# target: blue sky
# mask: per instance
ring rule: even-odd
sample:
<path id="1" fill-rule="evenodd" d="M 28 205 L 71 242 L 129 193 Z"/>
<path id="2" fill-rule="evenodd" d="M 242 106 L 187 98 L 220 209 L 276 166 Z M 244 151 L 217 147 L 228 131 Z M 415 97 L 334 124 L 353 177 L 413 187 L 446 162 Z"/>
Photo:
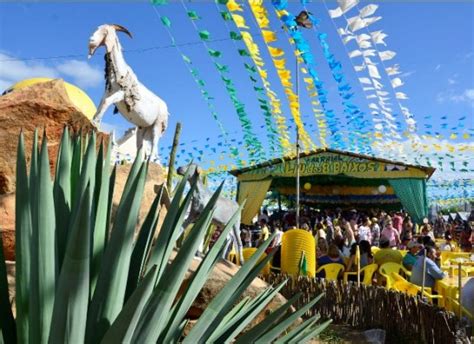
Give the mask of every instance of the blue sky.
<path id="1" fill-rule="evenodd" d="M 166 147 L 171 142 L 176 120 L 183 123 L 182 141 L 187 149 L 206 150 L 205 145 L 218 143 L 219 130 L 188 71 L 175 48 L 170 46 L 170 40 L 151 4 L 126 2 L 114 3 L 0 3 L 0 88 L 5 88 L 14 82 L 32 76 L 56 76 L 81 86 L 97 105 L 103 92 L 103 48 L 91 60 L 87 60 L 87 39 L 99 24 L 116 23 L 126 26 L 135 36 L 132 40 L 124 35 L 120 37 L 127 61 L 143 83 L 166 101 L 171 113 L 169 128 L 159 145 Z M 425 130 L 424 124 L 428 123 L 446 136 L 454 131 L 442 129 L 442 123 L 448 123 L 447 128 L 455 131 L 461 117 L 465 117 L 465 129 L 474 128 L 474 2 L 427 1 L 412 2 L 380 1 L 376 14 L 384 18 L 369 27 L 371 31 L 382 30 L 387 34 L 388 49 L 398 53 L 391 62 L 399 64 L 405 84 L 400 90 L 406 93 L 410 99 L 404 103 L 415 116 L 421 135 Z M 220 119 L 231 136 L 241 140 L 242 134 L 237 117 L 217 72 L 180 2 L 158 7 L 158 12 L 172 20 L 172 32 L 183 52 L 191 58 L 206 83 L 206 87 L 216 99 L 215 104 Z M 256 134 L 266 144 L 264 124 L 257 100 L 243 66 L 244 61 L 236 52 L 237 48 L 244 48 L 243 43 L 228 40 L 229 31 L 220 17 L 215 4 L 209 0 L 193 3 L 185 2 L 189 9 L 196 10 L 202 18 L 196 25 L 211 32 L 211 39 L 223 41 L 209 43 L 210 47 L 223 53 L 220 62 L 229 66 L 232 79 L 252 121 Z M 357 76 L 322 2 L 308 4 L 308 9 L 321 20 L 320 31 L 328 33 L 328 42 L 337 59 L 342 63 L 344 73 L 356 94 L 354 102 L 370 116 Z M 311 45 L 319 73 L 329 94 L 329 104 L 338 114 L 342 111 L 340 99 L 336 92 L 336 86 L 313 31 L 307 31 L 304 35 Z M 253 35 L 266 61 L 272 84 L 283 101 L 284 95 L 261 39 L 258 35 Z M 131 126 L 118 115 L 113 116 L 110 110 L 103 120 L 106 127 L 122 131 Z M 302 115 L 307 124 L 315 125 L 308 104 L 308 99 L 302 97 Z M 279 45 L 284 47 L 289 57 L 292 49 L 280 31 Z M 246 8 L 245 17 L 253 33 L 259 33 Z M 299 2 L 290 2 L 290 10 L 296 14 L 302 9 Z M 281 31 L 281 24 L 272 14 L 271 21 L 273 30 Z M 218 154 L 208 154 L 203 159 L 218 159 Z M 343 19 L 339 18 L 334 22 L 340 27 L 344 25 Z M 336 2 L 326 1 L 328 8 L 334 8 Z"/>

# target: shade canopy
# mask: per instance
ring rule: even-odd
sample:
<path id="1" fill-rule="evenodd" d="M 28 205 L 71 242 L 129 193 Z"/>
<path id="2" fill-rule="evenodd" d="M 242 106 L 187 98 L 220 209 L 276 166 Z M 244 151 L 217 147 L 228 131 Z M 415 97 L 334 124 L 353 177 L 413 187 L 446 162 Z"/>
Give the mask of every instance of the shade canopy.
<path id="1" fill-rule="evenodd" d="M 342 205 L 379 207 L 383 205 L 400 205 L 409 213 L 415 222 L 420 223 L 428 214 L 428 204 L 426 194 L 426 181 L 434 173 L 435 169 L 430 167 L 410 165 L 380 158 L 330 149 L 320 149 L 306 153 L 300 154 L 300 186 L 301 202 L 319 205 Z M 232 175 L 236 176 L 238 181 L 238 202 L 241 203 L 246 200 L 242 215 L 242 223 L 249 224 L 258 212 L 268 191 L 273 190 L 292 197 L 296 194 L 296 175 L 297 167 L 296 156 L 288 156 L 279 159 L 275 159 L 253 166 L 231 171 Z"/>

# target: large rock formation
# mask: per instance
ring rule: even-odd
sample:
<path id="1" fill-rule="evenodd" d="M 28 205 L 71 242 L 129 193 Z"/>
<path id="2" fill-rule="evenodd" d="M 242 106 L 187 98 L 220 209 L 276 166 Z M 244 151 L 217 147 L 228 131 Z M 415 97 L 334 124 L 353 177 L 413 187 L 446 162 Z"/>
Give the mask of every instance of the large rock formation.
<path id="1" fill-rule="evenodd" d="M 15 188 L 15 172 L 18 135 L 22 129 L 24 133 L 26 149 L 29 155 L 35 128 L 40 129 L 40 136 L 42 136 L 42 128 L 46 129 L 48 141 L 48 148 L 52 171 L 54 167 L 52 163 L 56 158 L 61 136 L 64 126 L 68 126 L 71 130 L 78 131 L 81 127 L 84 131 L 95 130 L 88 118 L 72 103 L 67 94 L 62 80 L 58 79 L 48 82 L 40 83 L 16 90 L 0 97 L 0 148 L 0 194 L 13 192 Z M 106 134 L 98 133 L 98 139 L 109 138 Z"/>

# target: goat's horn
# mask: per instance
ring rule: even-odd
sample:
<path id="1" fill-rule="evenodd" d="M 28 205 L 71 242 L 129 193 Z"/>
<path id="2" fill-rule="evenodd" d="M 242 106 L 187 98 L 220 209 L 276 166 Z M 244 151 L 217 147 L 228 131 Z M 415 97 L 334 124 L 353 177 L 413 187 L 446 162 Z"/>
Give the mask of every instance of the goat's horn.
<path id="1" fill-rule="evenodd" d="M 133 37 L 130 31 L 124 27 L 120 25 L 116 24 L 112 24 L 112 26 L 116 31 L 120 31 L 126 33 L 130 38 L 134 38 Z"/>

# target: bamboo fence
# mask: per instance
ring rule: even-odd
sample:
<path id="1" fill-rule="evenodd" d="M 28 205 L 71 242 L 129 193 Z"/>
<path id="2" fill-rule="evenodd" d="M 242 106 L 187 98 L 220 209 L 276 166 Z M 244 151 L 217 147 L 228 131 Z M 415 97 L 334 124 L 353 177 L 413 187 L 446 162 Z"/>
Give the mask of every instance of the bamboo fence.
<path id="1" fill-rule="evenodd" d="M 290 279 L 286 285 L 281 291 L 282 296 L 289 298 L 298 292 L 302 292 L 302 296 L 296 305 L 297 309 L 322 293 L 326 294 L 321 299 L 307 315 L 308 316 L 319 313 L 322 318 L 332 319 L 334 324 L 344 324 L 360 330 L 377 329 L 386 330 L 386 343 L 471 343 L 463 330 L 459 330 L 459 320 L 454 314 L 422 300 L 405 294 L 388 290 L 382 287 L 361 285 L 358 288 L 356 283 L 347 283 L 328 281 L 324 279 L 315 279 L 303 277 L 296 279 Z M 264 277 L 269 284 L 277 284 L 289 276 L 272 274 Z"/>

